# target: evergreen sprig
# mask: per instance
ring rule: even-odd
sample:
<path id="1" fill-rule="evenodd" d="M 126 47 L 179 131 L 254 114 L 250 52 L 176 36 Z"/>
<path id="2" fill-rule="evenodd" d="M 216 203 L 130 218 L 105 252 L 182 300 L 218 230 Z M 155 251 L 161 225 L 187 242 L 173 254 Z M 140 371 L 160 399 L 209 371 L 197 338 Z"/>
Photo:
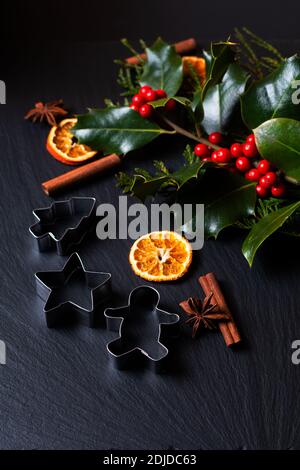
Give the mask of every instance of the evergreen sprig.
<path id="1" fill-rule="evenodd" d="M 235 36 L 239 44 L 238 51 L 241 60 L 244 61 L 244 66 L 253 74 L 255 78 L 260 79 L 264 77 L 266 71 L 268 73 L 271 71 L 276 69 L 284 59 L 280 51 L 267 41 L 256 35 L 246 27 L 240 28 L 242 29 L 235 28 Z M 267 57 L 266 53 L 270 53 Z"/>

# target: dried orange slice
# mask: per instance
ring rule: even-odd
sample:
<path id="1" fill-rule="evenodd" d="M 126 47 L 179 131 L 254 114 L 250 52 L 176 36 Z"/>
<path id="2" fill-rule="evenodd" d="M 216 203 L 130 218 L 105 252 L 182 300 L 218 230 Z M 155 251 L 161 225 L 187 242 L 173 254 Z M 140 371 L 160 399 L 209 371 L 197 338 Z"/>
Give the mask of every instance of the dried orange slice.
<path id="1" fill-rule="evenodd" d="M 182 58 L 183 67 L 183 71 L 185 75 L 191 75 L 190 66 L 192 66 L 196 73 L 200 78 L 202 82 L 205 80 L 206 76 L 206 66 L 205 61 L 203 58 L 195 56 L 186 56 Z"/>
<path id="2" fill-rule="evenodd" d="M 145 280 L 158 282 L 175 280 L 181 277 L 187 272 L 192 260 L 192 251 L 190 243 L 183 237 L 176 232 L 164 231 L 152 232 L 141 237 L 135 241 L 131 248 L 129 256 L 129 261 L 134 272 Z"/>
<path id="3" fill-rule="evenodd" d="M 70 131 L 77 121 L 77 118 L 70 118 L 62 121 L 57 126 L 53 126 L 50 131 L 47 139 L 46 148 L 53 157 L 66 164 L 73 165 L 80 164 L 93 157 L 97 152 L 91 150 L 88 146 L 78 143 L 73 135 Z"/>

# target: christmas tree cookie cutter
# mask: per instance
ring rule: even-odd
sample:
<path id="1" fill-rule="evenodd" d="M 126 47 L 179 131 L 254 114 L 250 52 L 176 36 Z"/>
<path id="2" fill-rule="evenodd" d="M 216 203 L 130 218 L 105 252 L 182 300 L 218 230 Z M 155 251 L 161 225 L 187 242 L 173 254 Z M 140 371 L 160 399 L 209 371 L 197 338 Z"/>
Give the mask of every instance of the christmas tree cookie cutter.
<path id="1" fill-rule="evenodd" d="M 92 226 L 95 216 L 96 199 L 91 197 L 73 197 L 68 200 L 58 201 L 53 202 L 50 207 L 41 208 L 33 210 L 33 215 L 38 221 L 30 227 L 29 230 L 35 241 L 38 249 L 43 252 L 55 249 L 58 255 L 67 255 L 75 245 L 79 245 L 84 237 Z"/>
<path id="2" fill-rule="evenodd" d="M 46 319 L 46 323 L 49 328 L 57 326 L 61 326 L 71 323 L 77 323 L 91 327 L 95 326 L 98 315 L 103 313 L 103 308 L 99 309 L 111 296 L 111 273 L 90 271 L 85 269 L 81 259 L 77 253 L 73 253 L 69 258 L 61 270 L 38 272 L 35 274 L 37 290 L 37 294 L 46 302 L 43 309 Z"/>
<path id="3" fill-rule="evenodd" d="M 152 287 L 144 285 L 132 290 L 129 296 L 128 305 L 117 308 L 106 308 L 104 312 L 106 319 L 108 329 L 119 333 L 119 337 L 107 344 L 107 350 L 113 362 L 113 365 L 118 369 L 126 369 L 143 361 L 152 368 L 155 372 L 159 372 L 163 370 L 164 363 L 169 351 L 165 345 L 161 342 L 162 328 L 168 325 L 175 325 L 179 320 L 179 315 L 167 312 L 158 308 L 160 299 L 160 295 L 158 291 Z"/>

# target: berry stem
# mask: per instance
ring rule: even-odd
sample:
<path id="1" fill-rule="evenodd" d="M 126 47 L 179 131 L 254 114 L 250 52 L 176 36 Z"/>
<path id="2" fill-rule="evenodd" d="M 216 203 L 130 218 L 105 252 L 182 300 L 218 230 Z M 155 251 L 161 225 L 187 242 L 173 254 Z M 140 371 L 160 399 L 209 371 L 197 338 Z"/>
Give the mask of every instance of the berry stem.
<path id="1" fill-rule="evenodd" d="M 220 149 L 221 147 L 217 145 L 211 143 L 206 139 L 202 137 L 199 137 L 190 132 L 174 123 L 164 116 L 160 116 L 166 124 L 167 124 L 179 134 L 201 143 L 203 143 L 207 145 L 216 150 Z"/>
<path id="2" fill-rule="evenodd" d="M 289 183 L 294 185 L 299 186 L 300 184 L 297 180 L 293 178 L 288 176 L 284 176 L 283 179 Z"/>

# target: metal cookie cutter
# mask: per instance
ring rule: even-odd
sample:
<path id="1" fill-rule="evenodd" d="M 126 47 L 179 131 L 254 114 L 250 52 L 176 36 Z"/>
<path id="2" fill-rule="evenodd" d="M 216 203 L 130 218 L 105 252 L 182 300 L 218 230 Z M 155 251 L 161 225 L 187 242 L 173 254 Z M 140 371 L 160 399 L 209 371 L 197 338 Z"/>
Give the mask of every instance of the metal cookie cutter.
<path id="1" fill-rule="evenodd" d="M 131 291 L 129 297 L 127 306 L 116 308 L 107 308 L 104 312 L 106 319 L 108 330 L 119 331 L 119 338 L 107 344 L 107 349 L 113 359 L 113 363 L 119 369 L 123 369 L 129 367 L 131 363 L 135 363 L 143 359 L 157 372 L 161 371 L 163 360 L 168 354 L 168 349 L 161 342 L 162 325 L 169 325 L 177 323 L 180 316 L 161 310 L 157 307 L 160 299 L 159 292 L 152 287 L 146 286 L 140 286 Z"/>
<path id="2" fill-rule="evenodd" d="M 97 312 L 97 307 L 108 300 L 111 295 L 111 274 L 103 272 L 94 272 L 85 270 L 82 261 L 77 253 L 73 253 L 66 262 L 62 270 L 39 272 L 35 274 L 37 286 L 37 293 L 45 302 L 44 311 L 46 318 L 46 323 L 48 327 L 60 326 L 66 323 L 75 322 L 94 328 Z"/>
<path id="3" fill-rule="evenodd" d="M 66 255 L 74 245 L 78 245 L 82 240 L 91 226 L 95 217 L 95 209 L 96 199 L 91 197 L 74 197 L 68 200 L 54 202 L 48 207 L 33 210 L 33 214 L 38 221 L 28 229 L 35 240 L 39 251 L 47 251 L 55 248 L 59 255 Z"/>

